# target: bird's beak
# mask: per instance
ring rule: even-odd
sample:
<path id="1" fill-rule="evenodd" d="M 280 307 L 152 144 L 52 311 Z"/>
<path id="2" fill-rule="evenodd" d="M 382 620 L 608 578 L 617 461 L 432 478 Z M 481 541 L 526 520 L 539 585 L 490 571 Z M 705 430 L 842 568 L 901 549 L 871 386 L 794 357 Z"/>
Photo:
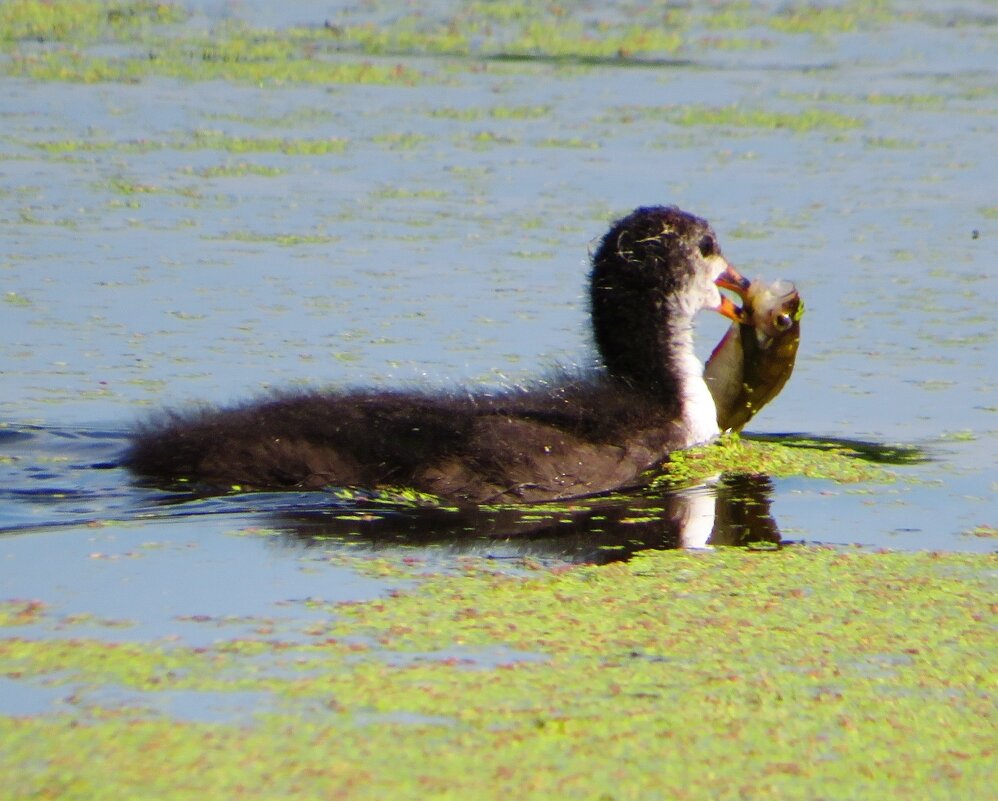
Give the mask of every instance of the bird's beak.
<path id="1" fill-rule="evenodd" d="M 742 276 L 734 267 L 726 263 L 725 270 L 715 279 L 715 283 L 718 287 L 732 291 L 744 302 L 747 297 L 750 281 Z M 736 322 L 745 322 L 745 314 L 744 309 L 739 307 L 728 297 L 722 296 L 721 304 L 716 310 L 721 314 Z"/>

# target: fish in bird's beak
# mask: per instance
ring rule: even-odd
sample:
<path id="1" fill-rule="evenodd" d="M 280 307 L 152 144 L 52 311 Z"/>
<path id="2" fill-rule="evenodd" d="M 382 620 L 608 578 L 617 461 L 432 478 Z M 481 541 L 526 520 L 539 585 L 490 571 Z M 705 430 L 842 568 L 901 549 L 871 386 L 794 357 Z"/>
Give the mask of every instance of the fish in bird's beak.
<path id="1" fill-rule="evenodd" d="M 716 280 L 717 286 L 737 292 L 744 303 L 741 310 L 731 304 L 740 314 L 713 351 L 705 367 L 704 377 L 715 403 L 718 425 L 721 430 L 740 430 L 757 412 L 780 392 L 792 373 L 800 341 L 800 321 L 804 308 L 795 284 L 783 280 L 767 283 L 760 279 L 743 284 L 732 275 L 723 274 Z"/>
<path id="2" fill-rule="evenodd" d="M 740 274 L 732 265 L 727 262 L 725 268 L 715 280 L 715 285 L 723 289 L 727 289 L 736 293 L 744 303 L 746 299 L 751 282 Z M 744 308 L 740 308 L 728 297 L 722 296 L 721 304 L 716 309 L 719 313 L 735 322 L 748 322 Z"/>

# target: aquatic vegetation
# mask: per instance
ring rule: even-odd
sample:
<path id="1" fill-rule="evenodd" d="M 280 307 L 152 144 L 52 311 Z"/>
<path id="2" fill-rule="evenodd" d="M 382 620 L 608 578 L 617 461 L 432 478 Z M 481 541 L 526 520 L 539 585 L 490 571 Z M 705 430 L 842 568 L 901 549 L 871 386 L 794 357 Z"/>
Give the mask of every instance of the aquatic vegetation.
<path id="1" fill-rule="evenodd" d="M 699 24 L 709 29 L 742 29 L 754 27 L 765 27 L 780 33 L 794 35 L 806 34 L 824 36 L 832 34 L 874 29 L 893 19 L 896 14 L 889 0 L 850 0 L 836 4 L 801 3 L 785 4 L 771 11 L 758 4 L 741 0 L 713 4 L 698 18 Z"/>
<path id="2" fill-rule="evenodd" d="M 233 164 L 227 164 L 204 168 L 197 170 L 196 174 L 205 178 L 236 177 L 252 176 L 275 177 L 285 174 L 286 169 L 245 162 L 240 162 Z"/>
<path id="3" fill-rule="evenodd" d="M 114 141 L 99 139 L 88 140 L 78 139 L 66 139 L 62 140 L 34 141 L 27 144 L 32 148 L 49 153 L 69 154 L 114 151 L 125 153 L 137 153 L 148 152 L 164 148 L 168 145 L 161 141 L 146 140 Z"/>
<path id="4" fill-rule="evenodd" d="M 393 150 L 413 150 L 418 148 L 429 141 L 429 137 L 423 134 L 411 133 L 390 133 L 388 134 L 376 135 L 372 137 L 372 141 L 385 146 Z"/>
<path id="5" fill-rule="evenodd" d="M 815 131 L 844 131 L 862 127 L 867 123 L 861 118 L 817 107 L 804 108 L 798 111 L 786 112 L 739 105 L 721 106 L 708 106 L 700 104 L 649 106 L 628 105 L 616 107 L 606 120 L 618 123 L 629 123 L 638 120 L 666 120 L 685 127 L 702 126 L 721 126 L 735 128 L 767 130 L 788 130 L 795 133 L 807 133 Z"/>
<path id="6" fill-rule="evenodd" d="M 685 39 L 680 31 L 659 27 L 632 26 L 623 28 L 609 27 L 590 29 L 573 20 L 560 20 L 551 22 L 531 21 L 501 49 L 504 54 L 542 54 L 546 56 L 574 56 L 582 58 L 624 58 L 647 53 L 675 53 L 683 46 Z"/>
<path id="7" fill-rule="evenodd" d="M 489 116 L 494 119 L 500 120 L 523 119 L 539 119 L 550 115 L 553 108 L 549 105 L 532 105 L 530 106 L 499 106 L 493 107 L 488 110 Z"/>
<path id="8" fill-rule="evenodd" d="M 193 616 L 184 625 L 207 627 L 217 639 L 209 648 L 146 642 L 18 638 L 17 629 L 59 613 L 15 603 L 0 656 L 8 681 L 43 686 L 74 698 L 61 712 L 0 718 L 1 764 L 12 797 L 93 796 L 95 787 L 121 797 L 221 796 L 372 799 L 444 793 L 480 797 L 552 798 L 568 792 L 623 797 L 720 798 L 738 794 L 804 797 L 915 796 L 941 788 L 967 798 L 986 794 L 992 771 L 988 748 L 993 700 L 987 678 L 996 670 L 987 610 L 991 590 L 983 557 L 933 554 L 884 554 L 816 549 L 787 549 L 777 552 L 653 553 L 606 568 L 547 569 L 527 561 L 518 575 L 502 574 L 486 561 L 468 559 L 457 573 L 433 574 L 423 560 L 335 558 L 338 564 L 362 564 L 407 587 L 367 603 L 296 602 L 310 617 L 298 628 L 276 616 L 252 619 Z M 204 701 L 253 692 L 255 714 L 231 719 Z M 196 700 L 200 715 L 171 711 L 171 698 Z M 700 770 L 703 764 L 723 764 L 726 770 Z"/>
<path id="9" fill-rule="evenodd" d="M 738 128 L 785 129 L 797 133 L 816 131 L 839 131 L 860 128 L 865 124 L 861 118 L 819 108 L 809 108 L 794 112 L 781 112 L 735 105 L 723 107 L 715 107 L 699 105 L 688 105 L 664 109 L 665 116 L 678 124 L 688 126 L 706 125 L 715 126 L 729 126 Z"/>
<path id="10" fill-rule="evenodd" d="M 130 180 L 122 176 L 118 176 L 107 181 L 102 186 L 117 194 L 128 195 L 154 194 L 165 192 L 163 188 L 152 184 L 142 183 Z"/>
<path id="11" fill-rule="evenodd" d="M 845 483 L 872 482 L 879 483 L 895 481 L 896 476 L 882 467 L 883 463 L 908 464 L 923 458 L 917 450 L 901 447 L 891 454 L 889 448 L 877 448 L 878 453 L 871 453 L 869 445 L 783 436 L 766 441 L 741 437 L 735 433 L 724 436 L 715 444 L 672 453 L 663 467 L 663 475 L 656 477 L 652 486 L 683 484 L 707 479 L 720 473 L 764 474 L 774 477 L 802 476 Z"/>
<path id="12" fill-rule="evenodd" d="M 0 627 L 6 627 L 26 625 L 38 622 L 44 616 L 47 605 L 41 601 L 15 599 L 0 601 Z"/>
<path id="13" fill-rule="evenodd" d="M 909 150 L 919 147 L 921 144 L 914 140 L 898 138 L 899 137 L 868 137 L 864 138 L 865 145 L 872 148 L 880 148 L 892 150 Z"/>
<path id="14" fill-rule="evenodd" d="M 15 291 L 8 291 L 3 294 L 2 298 L 3 302 L 12 306 L 28 307 L 32 305 L 30 299 Z"/>
<path id="15" fill-rule="evenodd" d="M 346 50 L 357 50 L 370 55 L 392 55 L 402 53 L 413 53 L 445 55 L 468 55 L 472 48 L 471 39 L 478 31 L 474 24 L 458 26 L 432 17 L 402 15 L 393 17 L 391 24 L 327 24 L 325 31 L 329 41 Z M 299 29 L 299 34 L 307 37 L 315 35 L 308 29 Z"/>
<path id="16" fill-rule="evenodd" d="M 767 24 L 775 30 L 788 33 L 828 34 L 849 32 L 864 28 L 875 27 L 891 20 L 894 13 L 889 0 L 851 0 L 840 5 L 799 4 L 787 6 L 767 19 Z"/>
<path id="17" fill-rule="evenodd" d="M 471 106 L 459 108 L 449 107 L 430 108 L 425 112 L 432 117 L 465 121 L 475 121 L 488 118 L 498 120 L 538 119 L 550 115 L 552 107 L 548 105 L 532 105 L 530 106 L 495 106 L 491 107 Z"/>
<path id="18" fill-rule="evenodd" d="M 946 98 L 940 94 L 917 93 L 895 93 L 873 92 L 850 94 L 839 92 L 819 91 L 821 92 L 779 92 L 781 97 L 801 102 L 825 102 L 897 106 L 908 108 L 943 108 L 946 103 Z"/>
<path id="19" fill-rule="evenodd" d="M 0 7 L 0 40 L 13 41 L 25 40 L 46 41 L 91 41 L 102 37 L 132 35 L 151 25 L 160 25 L 183 22 L 188 15 L 181 4 L 151 0 L 62 0 L 55 2 L 49 0 L 6 0 Z"/>
<path id="20" fill-rule="evenodd" d="M 201 129 L 196 131 L 190 139 L 179 143 L 181 148 L 221 150 L 234 153 L 261 152 L 278 152 L 288 155 L 314 155 L 330 153 L 341 153 L 347 148 L 348 142 L 344 137 L 334 137 L 311 139 L 283 137 L 242 136 L 227 134 L 219 130 Z"/>
<path id="21" fill-rule="evenodd" d="M 487 149 L 495 145 L 509 145 L 516 144 L 518 140 L 515 137 L 504 134 L 491 131 L 480 131 L 473 134 L 460 134 L 455 137 L 457 144 L 465 144 L 476 149 Z"/>
<path id="22" fill-rule="evenodd" d="M 405 65 L 323 59 L 314 57 L 305 52 L 288 54 L 280 58 L 245 59 L 212 50 L 198 52 L 186 51 L 168 55 L 154 62 L 149 72 L 185 80 L 229 80 L 255 83 L 380 84 L 413 83 L 425 79 L 422 74 Z"/>
<path id="23" fill-rule="evenodd" d="M 939 438 L 942 441 L 958 442 L 965 441 L 973 441 L 977 436 L 973 431 L 967 430 L 958 430 L 943 433 Z"/>
<path id="24" fill-rule="evenodd" d="M 204 236 L 208 239 L 231 240 L 235 241 L 269 243 L 287 247 L 291 246 L 328 244 L 339 241 L 341 236 L 325 234 L 297 234 L 291 233 L 267 234 L 249 231 L 228 231 L 218 235 Z"/>
<path id="25" fill-rule="evenodd" d="M 384 63 L 383 57 L 429 54 L 477 61 L 503 59 L 551 61 L 567 64 L 628 63 L 673 56 L 686 51 L 723 50 L 766 47 L 772 43 L 758 36 L 722 36 L 710 32 L 728 29 L 766 28 L 785 35 L 822 35 L 875 28 L 891 18 L 891 6 L 883 0 L 856 0 L 837 6 L 797 5 L 770 11 L 742 2 L 719 3 L 703 8 L 632 8 L 621 19 L 596 21 L 568 14 L 564 7 L 553 3 L 526 8 L 519 3 L 475 3 L 416 14 L 391 14 L 374 22 L 355 10 L 340 11 L 335 18 L 274 30 L 231 21 L 217 26 L 209 36 L 186 33 L 178 24 L 188 15 L 180 4 L 147 0 L 67 0 L 58 4 L 36 0 L 17 0 L 0 6 L 0 30 L 13 52 L 3 68 L 10 74 L 44 80 L 91 82 L 140 80 L 153 75 L 189 80 L 225 80 L 271 84 L 287 83 L 414 84 L 437 79 L 407 63 Z M 135 51 L 110 58 L 87 52 L 86 47 L 103 41 L 139 44 Z M 67 47 L 53 50 L 23 46 L 35 41 L 58 42 Z M 357 62 L 356 54 L 378 60 Z"/>
<path id="26" fill-rule="evenodd" d="M 447 196 L 447 192 L 437 189 L 411 189 L 403 187 L 384 187 L 372 193 L 372 197 L 380 199 L 398 199 L 402 200 L 417 199 L 439 199 Z"/>
<path id="27" fill-rule="evenodd" d="M 280 128 L 287 128 L 303 124 L 324 121 L 334 118 L 335 114 L 330 110 L 305 105 L 282 114 L 251 114 L 232 112 L 207 112 L 202 115 L 205 119 L 235 122 L 263 127 Z"/>
<path id="28" fill-rule="evenodd" d="M 765 14 L 748 0 L 732 0 L 728 2 L 718 3 L 711 8 L 709 13 L 702 18 L 701 23 L 707 30 L 738 29 L 744 29 L 761 24 L 765 18 Z"/>
<path id="29" fill-rule="evenodd" d="M 759 50 L 773 47 L 773 42 L 768 39 L 757 37 L 731 36 L 712 35 L 699 37 L 696 42 L 701 47 L 714 51 L 736 51 Z"/>
<path id="30" fill-rule="evenodd" d="M 43 81 L 63 81 L 85 83 L 114 82 L 137 82 L 148 75 L 148 70 L 139 62 L 132 60 L 103 58 L 90 56 L 75 50 L 64 50 L 13 56 L 6 62 L 6 72 L 11 76 Z"/>
<path id="31" fill-rule="evenodd" d="M 420 83 L 433 78 L 403 63 L 358 62 L 342 56 L 357 53 L 372 57 L 429 54 L 477 60 L 502 59 L 574 60 L 577 64 L 637 61 L 692 51 L 771 47 L 772 42 L 759 36 L 721 36 L 710 33 L 723 30 L 767 29 L 778 34 L 827 36 L 838 33 L 876 29 L 897 16 L 888 0 L 854 0 L 837 5 L 798 4 L 771 10 L 746 2 L 725 2 L 699 8 L 632 8 L 620 19 L 596 21 L 569 15 L 563 6 L 549 2 L 528 8 L 519 3 L 476 3 L 413 14 L 392 14 L 375 22 L 354 9 L 340 11 L 335 18 L 275 30 L 234 22 L 218 25 L 209 36 L 186 33 L 178 24 L 189 16 L 182 4 L 149 0 L 13 0 L 0 6 L 0 41 L 14 49 L 4 68 L 10 73 L 39 79 L 89 82 L 141 80 L 151 74 L 191 80 L 227 80 L 266 83 Z M 96 56 L 81 49 L 102 41 L 141 44 L 134 53 L 109 58 Z M 931 12 L 912 10 L 906 16 L 933 24 L 944 24 Z M 63 43 L 68 49 L 46 50 L 25 46 L 37 41 Z"/>
<path id="32" fill-rule="evenodd" d="M 827 539 L 911 544 L 893 529 L 899 511 L 935 546 L 992 551 L 997 534 L 983 481 L 961 483 L 986 448 L 995 405 L 969 360 L 926 361 L 929 338 L 937 356 L 989 353 L 980 293 L 990 275 L 984 247 L 998 214 L 975 165 L 996 89 L 943 53 L 935 79 L 908 57 L 878 91 L 865 75 L 891 76 L 875 51 L 851 61 L 862 35 L 891 21 L 891 48 L 905 25 L 938 44 L 950 23 L 979 48 L 973 13 L 873 2 L 566 5 L 552 0 L 430 4 L 408 17 L 387 0 L 330 6 L 328 24 L 276 29 L 224 23 L 207 32 L 178 26 L 184 5 L 123 0 L 0 1 L 0 75 L 13 76 L 4 161 L 13 170 L 4 195 L 12 243 L 2 261 L 1 312 L 12 322 L 4 410 L 13 416 L 65 421 L 65 400 L 131 392 L 128 400 L 72 409 L 83 418 L 123 421 L 168 379 L 177 393 L 219 387 L 240 371 L 233 340 L 293 381 L 300 358 L 313 380 L 363 373 L 375 342 L 401 342 L 402 356 L 378 382 L 405 375 L 415 361 L 407 318 L 457 325 L 466 309 L 403 304 L 382 329 L 365 318 L 369 287 L 328 268 L 330 250 L 361 272 L 372 249 L 387 292 L 412 300 L 389 254 L 405 252 L 421 270 L 454 257 L 491 279 L 508 268 L 522 297 L 524 280 L 577 282 L 587 240 L 622 200 L 600 182 L 623 153 L 676 201 L 691 188 L 723 204 L 731 256 L 821 284 L 844 277 L 858 249 L 896 303 L 841 306 L 856 326 L 808 356 L 829 366 L 830 385 L 878 410 L 898 385 L 925 417 L 907 427 L 844 408 L 833 430 L 904 431 L 929 441 L 938 465 L 913 448 L 797 437 L 723 439 L 717 446 L 676 455 L 649 493 L 604 499 L 624 516 L 592 514 L 592 532 L 638 537 L 667 513 L 659 500 L 716 473 L 796 477 L 770 486 L 773 514 L 787 538 L 823 538 L 780 504 L 821 494 Z M 233 594 L 222 581 L 202 607 L 163 621 L 134 620 L 41 590 L 0 597 L 0 673 L 7 714 L 0 716 L 0 796 L 14 798 L 570 798 L 982 798 L 993 792 L 994 556 L 817 549 L 649 553 L 608 567 L 570 566 L 550 556 L 505 556 L 540 526 L 558 527 L 593 510 L 582 502 L 490 511 L 509 516 L 510 542 L 481 540 L 473 525 L 455 533 L 491 559 L 449 555 L 445 545 L 373 550 L 370 518 L 458 517 L 433 498 L 393 487 L 377 494 L 343 491 L 319 514 L 343 521 L 305 542 L 261 512 L 223 518 L 212 547 L 292 563 L 301 581 L 259 615 L 226 614 Z M 68 583 L 91 571 L 114 579 L 175 546 L 147 542 L 150 520 L 74 528 L 80 542 L 115 532 L 119 540 L 86 545 Z M 784 92 L 726 69 L 743 58 L 717 52 L 740 46 L 777 48 L 744 64 L 847 61 L 846 69 L 785 73 Z M 372 601 L 336 603 L 301 588 L 332 565 L 385 583 Z M 930 245 L 919 210 L 936 197 L 964 198 L 967 217 L 948 230 L 952 247 Z M 343 323 L 368 332 L 289 345 L 274 333 L 291 315 L 293 291 L 322 334 Z M 169 528 L 191 532 L 172 567 L 180 578 L 209 552 L 208 526 L 181 511 Z M 444 372 L 485 373 L 463 323 L 440 355 Z M 473 335 L 499 338 L 489 358 L 531 361 L 530 349 L 469 309 Z M 69 487 L 82 473 L 41 455 L 26 485 Z M 39 495 L 47 520 L 84 511 L 93 499 Z M 731 92 L 688 96 L 733 106 L 677 105 L 682 79 Z M 194 296 L 145 311 L 160 276 Z M 245 495 L 205 499 L 205 509 L 267 509 L 267 500 Z M 224 214 L 184 209 L 183 184 L 196 184 Z M 553 322 L 569 359 L 583 347 L 571 316 Z M 754 213 L 716 190 L 723 177 L 751 194 Z M 88 105 L 80 116 L 43 109 L 59 93 Z M 545 286 L 540 303 L 513 312 L 535 318 L 561 311 Z M 174 96 L 178 105 L 145 127 L 145 104 Z M 226 338 L 212 343 L 191 333 L 217 314 Z M 128 505 L 146 497 L 120 484 L 108 502 Z M 24 470 L 24 451 L 5 447 L 0 466 Z M 37 87 L 34 80 L 141 85 Z M 783 197 L 781 186 L 802 167 L 800 192 Z M 847 373 L 868 358 L 870 387 Z M 939 402 L 959 413 L 956 430 L 938 416 Z M 568 262 L 566 274 L 551 271 L 550 253 Z M 582 92 L 590 73 L 605 93 Z M 75 302 L 60 307 L 56 284 Z M 151 376 L 153 358 L 172 368 Z M 686 73 L 670 60 L 697 61 Z"/>
<path id="33" fill-rule="evenodd" d="M 766 228 L 744 224 L 740 224 L 727 232 L 727 235 L 733 238 L 746 239 L 764 239 L 771 236 L 772 232 Z"/>
<path id="34" fill-rule="evenodd" d="M 559 137 L 548 137 L 538 141 L 536 144 L 541 147 L 581 149 L 599 149 L 600 145 L 599 142 L 579 137 L 557 138 Z"/>
<path id="35" fill-rule="evenodd" d="M 487 112 L 485 109 L 478 107 L 468 107 L 462 108 L 444 107 L 442 108 L 429 108 L 426 112 L 429 116 L 453 120 L 470 121 L 474 121 L 483 118 Z"/>
<path id="36" fill-rule="evenodd" d="M 420 73 L 402 64 L 381 64 L 364 61 L 334 60 L 318 58 L 296 48 L 276 57 L 271 56 L 275 46 L 264 48 L 262 53 L 239 56 L 243 48 L 214 44 L 206 48 L 166 42 L 160 50 L 140 56 L 101 57 L 76 49 L 15 53 L 1 66 L 8 75 L 33 79 L 87 83 L 110 82 L 137 82 L 151 76 L 160 76 L 192 81 L 225 80 L 256 83 L 380 84 L 413 83 L 424 78 Z M 289 44 L 281 42 L 279 47 L 288 48 Z"/>
<path id="37" fill-rule="evenodd" d="M 253 153 L 281 153 L 287 155 L 318 155 L 344 152 L 350 143 L 344 137 L 302 138 L 275 136 L 245 136 L 229 134 L 220 130 L 203 128 L 190 132 L 179 132 L 169 138 L 115 141 L 101 139 L 85 140 L 55 140 L 28 142 L 29 147 L 51 153 L 106 152 L 140 153 L 166 149 L 189 150 L 217 150 L 236 154 Z M 259 174 L 265 174 L 269 168 L 262 168 L 264 172 Z"/>
<path id="38" fill-rule="evenodd" d="M 635 55 L 673 53 L 683 45 L 684 16 L 670 12 L 650 15 L 646 24 L 619 24 L 582 22 L 572 17 L 559 5 L 540 6 L 526 10 L 500 3 L 492 4 L 474 3 L 450 13 L 393 16 L 391 23 L 354 23 L 346 18 L 325 24 L 330 37 L 346 50 L 357 50 L 372 55 L 416 53 L 484 58 L 570 58 L 583 62 L 594 59 L 625 59 Z"/>
<path id="39" fill-rule="evenodd" d="M 551 4 L 542 2 L 529 2 L 521 0 L 478 0 L 466 4 L 466 12 L 468 16 L 503 22 L 509 22 L 542 17 L 552 12 Z"/>
<path id="40" fill-rule="evenodd" d="M 337 488 L 332 493 L 334 497 L 341 501 L 384 506 L 390 508 L 428 508 L 456 511 L 457 507 L 447 504 L 437 496 L 405 487 L 383 487 L 376 490 L 365 490 L 357 488 Z"/>

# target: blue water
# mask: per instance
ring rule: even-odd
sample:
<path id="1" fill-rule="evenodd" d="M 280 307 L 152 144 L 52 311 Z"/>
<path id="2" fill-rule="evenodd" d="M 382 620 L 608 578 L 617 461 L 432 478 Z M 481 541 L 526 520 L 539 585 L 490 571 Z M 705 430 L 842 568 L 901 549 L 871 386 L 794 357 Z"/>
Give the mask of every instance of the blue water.
<path id="1" fill-rule="evenodd" d="M 37 632 L 115 637 L 203 643 L 271 618 L 291 637 L 307 618 L 301 599 L 367 599 L 395 586 L 337 565 L 335 552 L 382 554 L 404 548 L 443 567 L 470 553 L 514 571 L 522 558 L 607 561 L 646 547 L 785 540 L 906 549 L 993 551 L 995 539 L 970 533 L 996 523 L 995 243 L 998 239 L 996 17 L 989 3 L 911 6 L 909 15 L 865 30 L 814 37 L 753 30 L 768 47 L 724 51 L 692 44 L 673 59 L 639 65 L 387 55 L 427 76 L 412 85 L 260 85 L 162 80 L 87 85 L 2 78 L 0 230 L 0 599 L 38 599 L 50 610 Z M 186 500 L 136 487 L 115 464 L 130 425 L 153 409 L 199 401 L 225 403 L 274 386 L 518 384 L 557 365 L 589 363 L 585 292 L 588 250 L 614 217 L 647 203 L 674 203 L 712 220 L 728 258 L 748 275 L 793 279 L 808 306 L 796 372 L 781 396 L 748 426 L 759 434 L 788 432 L 917 448 L 928 460 L 897 466 L 895 484 L 851 486 L 804 479 L 761 480 L 745 488 L 717 484 L 638 504 L 652 520 L 604 526 L 584 507 L 534 524 L 514 515 L 451 516 L 366 509 L 367 520 L 351 525 L 351 505 L 320 494 Z M 859 121 L 853 129 L 680 125 L 675 109 L 734 105 L 773 112 L 833 111 Z M 226 16 L 270 26 L 349 19 L 350 11 L 319 3 L 203 3 L 188 25 L 208 29 Z M 195 131 L 347 141 L 343 151 L 306 156 L 190 147 Z M 724 321 L 704 318 L 698 331 L 701 356 L 723 334 Z M 281 170 L 275 175 L 210 175 L 205 170 L 242 164 Z M 511 116 L 495 110 L 541 108 L 536 115 Z M 43 149 L 37 145 L 65 140 L 85 147 Z M 753 502 L 762 510 L 748 525 L 743 514 Z M 624 13 L 611 4 L 587 15 Z"/>

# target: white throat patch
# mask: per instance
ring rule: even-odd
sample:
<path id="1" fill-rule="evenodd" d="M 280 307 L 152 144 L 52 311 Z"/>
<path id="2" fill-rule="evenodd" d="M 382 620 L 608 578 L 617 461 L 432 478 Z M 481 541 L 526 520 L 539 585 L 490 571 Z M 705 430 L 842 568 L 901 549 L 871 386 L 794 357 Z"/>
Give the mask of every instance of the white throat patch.
<path id="1" fill-rule="evenodd" d="M 683 423 L 688 441 L 685 447 L 710 442 L 719 436 L 716 407 L 712 396 L 703 377 L 703 365 L 691 351 L 683 355 L 680 367 L 682 374 L 680 388 L 682 395 Z"/>

